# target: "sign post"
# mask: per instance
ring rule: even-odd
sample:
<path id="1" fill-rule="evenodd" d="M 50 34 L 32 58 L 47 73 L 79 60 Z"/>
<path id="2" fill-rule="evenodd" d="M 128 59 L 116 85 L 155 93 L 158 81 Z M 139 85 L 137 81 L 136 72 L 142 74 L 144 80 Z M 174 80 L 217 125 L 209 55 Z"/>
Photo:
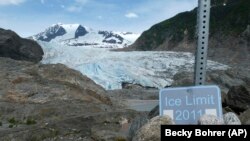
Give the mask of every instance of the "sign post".
<path id="1" fill-rule="evenodd" d="M 205 84 L 206 72 L 207 56 L 209 33 L 209 28 L 210 12 L 211 0 L 198 0 L 197 21 L 197 31 L 198 37 L 196 54 L 195 63 L 195 71 L 194 75 L 195 85 L 194 87 L 170 88 L 160 90 L 160 115 L 168 115 L 174 120 L 176 124 L 197 124 L 200 117 L 204 115 L 213 115 L 219 118 L 222 118 L 222 112 L 221 93 L 219 87 L 215 86 L 201 86 Z"/>
<path id="2" fill-rule="evenodd" d="M 204 85 L 206 77 L 206 73 L 207 55 L 208 46 L 209 32 L 209 28 L 210 12 L 211 0 L 198 0 L 197 19 L 197 31 L 198 37 L 196 53 L 195 64 L 195 75 L 194 73 L 195 84 L 196 86 L 200 85 Z"/>

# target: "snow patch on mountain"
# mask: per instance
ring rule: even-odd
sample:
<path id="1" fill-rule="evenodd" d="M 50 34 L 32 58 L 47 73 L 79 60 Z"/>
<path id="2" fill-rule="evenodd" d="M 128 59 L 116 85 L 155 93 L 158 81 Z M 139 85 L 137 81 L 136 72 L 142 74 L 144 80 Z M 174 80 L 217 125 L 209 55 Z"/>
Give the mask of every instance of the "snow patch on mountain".
<path id="1" fill-rule="evenodd" d="M 136 34 L 131 32 L 114 32 L 114 33 L 119 35 L 125 39 L 133 43 L 140 37 L 140 34 Z"/>
<path id="2" fill-rule="evenodd" d="M 52 64 L 61 63 L 66 65 L 71 68 L 79 71 L 83 74 L 87 76 L 103 87 L 108 90 L 117 89 L 122 89 L 122 83 L 126 83 L 139 84 L 146 87 L 150 87 L 163 88 L 171 85 L 173 81 L 173 77 L 177 72 L 182 71 L 193 71 L 194 60 L 194 56 L 190 53 L 178 52 L 169 52 L 165 51 L 157 52 L 145 52 L 141 51 L 127 52 L 113 52 L 108 50 L 110 49 L 100 48 L 85 47 L 79 46 L 77 47 L 65 46 L 61 44 L 43 42 L 39 42 L 43 49 L 45 54 L 43 58 L 42 63 L 48 64 Z M 207 70 L 223 70 L 228 69 L 228 66 L 226 65 L 211 61 L 208 61 Z"/>
<path id="3" fill-rule="evenodd" d="M 53 42 L 59 43 L 63 45 L 72 46 L 86 46 L 102 48 L 121 48 L 126 47 L 130 45 L 135 42 L 135 40 L 141 35 L 133 33 L 129 32 L 120 32 L 106 31 L 94 30 L 90 28 L 83 26 L 79 24 L 66 24 L 58 23 L 60 24 L 55 24 L 51 26 L 44 31 L 38 34 L 31 37 L 33 39 L 38 41 Z"/>

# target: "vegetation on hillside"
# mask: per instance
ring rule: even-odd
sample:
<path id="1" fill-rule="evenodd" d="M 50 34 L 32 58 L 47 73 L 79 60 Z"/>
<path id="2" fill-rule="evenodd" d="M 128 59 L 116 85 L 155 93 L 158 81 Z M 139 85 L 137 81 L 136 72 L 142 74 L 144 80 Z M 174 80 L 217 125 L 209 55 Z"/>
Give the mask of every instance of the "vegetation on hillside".
<path id="1" fill-rule="evenodd" d="M 196 29 L 197 13 L 197 7 L 191 11 L 181 13 L 167 20 L 153 26 L 149 30 L 144 32 L 142 35 L 136 42 L 133 46 L 136 50 L 153 50 L 164 43 L 167 39 L 169 41 L 169 45 L 177 43 L 183 40 L 186 35 L 189 42 L 193 42 L 195 38 Z M 250 23 L 250 0 L 212 0 L 211 14 L 210 23 L 210 36 L 212 36 L 216 33 L 219 33 L 223 35 L 230 35 L 237 36 L 241 34 L 247 27 Z"/>

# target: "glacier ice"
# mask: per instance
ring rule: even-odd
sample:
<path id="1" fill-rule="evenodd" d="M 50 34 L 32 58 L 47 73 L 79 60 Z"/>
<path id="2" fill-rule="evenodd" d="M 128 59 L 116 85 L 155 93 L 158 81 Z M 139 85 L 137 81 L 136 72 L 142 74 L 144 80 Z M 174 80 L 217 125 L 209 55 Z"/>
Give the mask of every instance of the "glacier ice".
<path id="1" fill-rule="evenodd" d="M 143 86 L 161 88 L 171 85 L 173 76 L 180 71 L 193 71 L 194 57 L 191 53 L 178 52 L 174 52 L 160 51 L 162 52 L 150 51 L 117 52 L 104 48 L 80 47 L 64 46 L 60 44 L 43 42 L 39 42 L 43 49 L 45 54 L 43 58 L 42 63 L 48 64 L 52 64 L 61 63 L 71 68 L 79 71 L 83 74 L 87 76 L 103 87 L 108 90 L 118 89 L 122 89 L 122 83 L 124 82 L 136 84 L 139 84 Z M 208 69 L 215 69 L 224 70 L 228 68 L 228 66 L 212 61 L 208 61 Z"/>

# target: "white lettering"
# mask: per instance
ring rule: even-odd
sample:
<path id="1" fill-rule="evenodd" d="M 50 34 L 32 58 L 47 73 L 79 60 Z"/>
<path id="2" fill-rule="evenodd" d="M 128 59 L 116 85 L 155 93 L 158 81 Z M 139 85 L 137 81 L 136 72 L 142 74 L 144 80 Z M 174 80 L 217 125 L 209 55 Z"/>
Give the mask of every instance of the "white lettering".
<path id="1" fill-rule="evenodd" d="M 214 98 L 212 94 L 212 96 L 208 95 L 209 96 L 201 97 L 197 97 L 191 96 L 193 97 L 187 96 L 185 98 L 186 104 L 187 106 L 200 105 L 214 105 L 215 103 L 215 98 Z"/>
<path id="2" fill-rule="evenodd" d="M 170 98 L 166 97 L 165 100 L 166 100 L 166 104 L 167 108 L 169 105 L 170 107 L 179 106 L 182 104 L 182 100 L 178 98 L 179 99 Z"/>
<path id="3" fill-rule="evenodd" d="M 173 136 L 171 137 L 178 136 L 183 136 L 189 138 L 191 138 L 192 134 L 192 131 L 186 131 L 183 129 L 180 131 L 173 131 L 170 129 L 165 129 L 165 136 Z"/>
<path id="4" fill-rule="evenodd" d="M 165 129 L 165 136 L 171 136 L 171 129 Z"/>
<path id="5" fill-rule="evenodd" d="M 226 132 L 227 131 L 211 131 L 209 128 L 207 131 L 203 131 L 200 129 L 196 129 L 195 132 L 195 136 L 224 136 Z"/>

